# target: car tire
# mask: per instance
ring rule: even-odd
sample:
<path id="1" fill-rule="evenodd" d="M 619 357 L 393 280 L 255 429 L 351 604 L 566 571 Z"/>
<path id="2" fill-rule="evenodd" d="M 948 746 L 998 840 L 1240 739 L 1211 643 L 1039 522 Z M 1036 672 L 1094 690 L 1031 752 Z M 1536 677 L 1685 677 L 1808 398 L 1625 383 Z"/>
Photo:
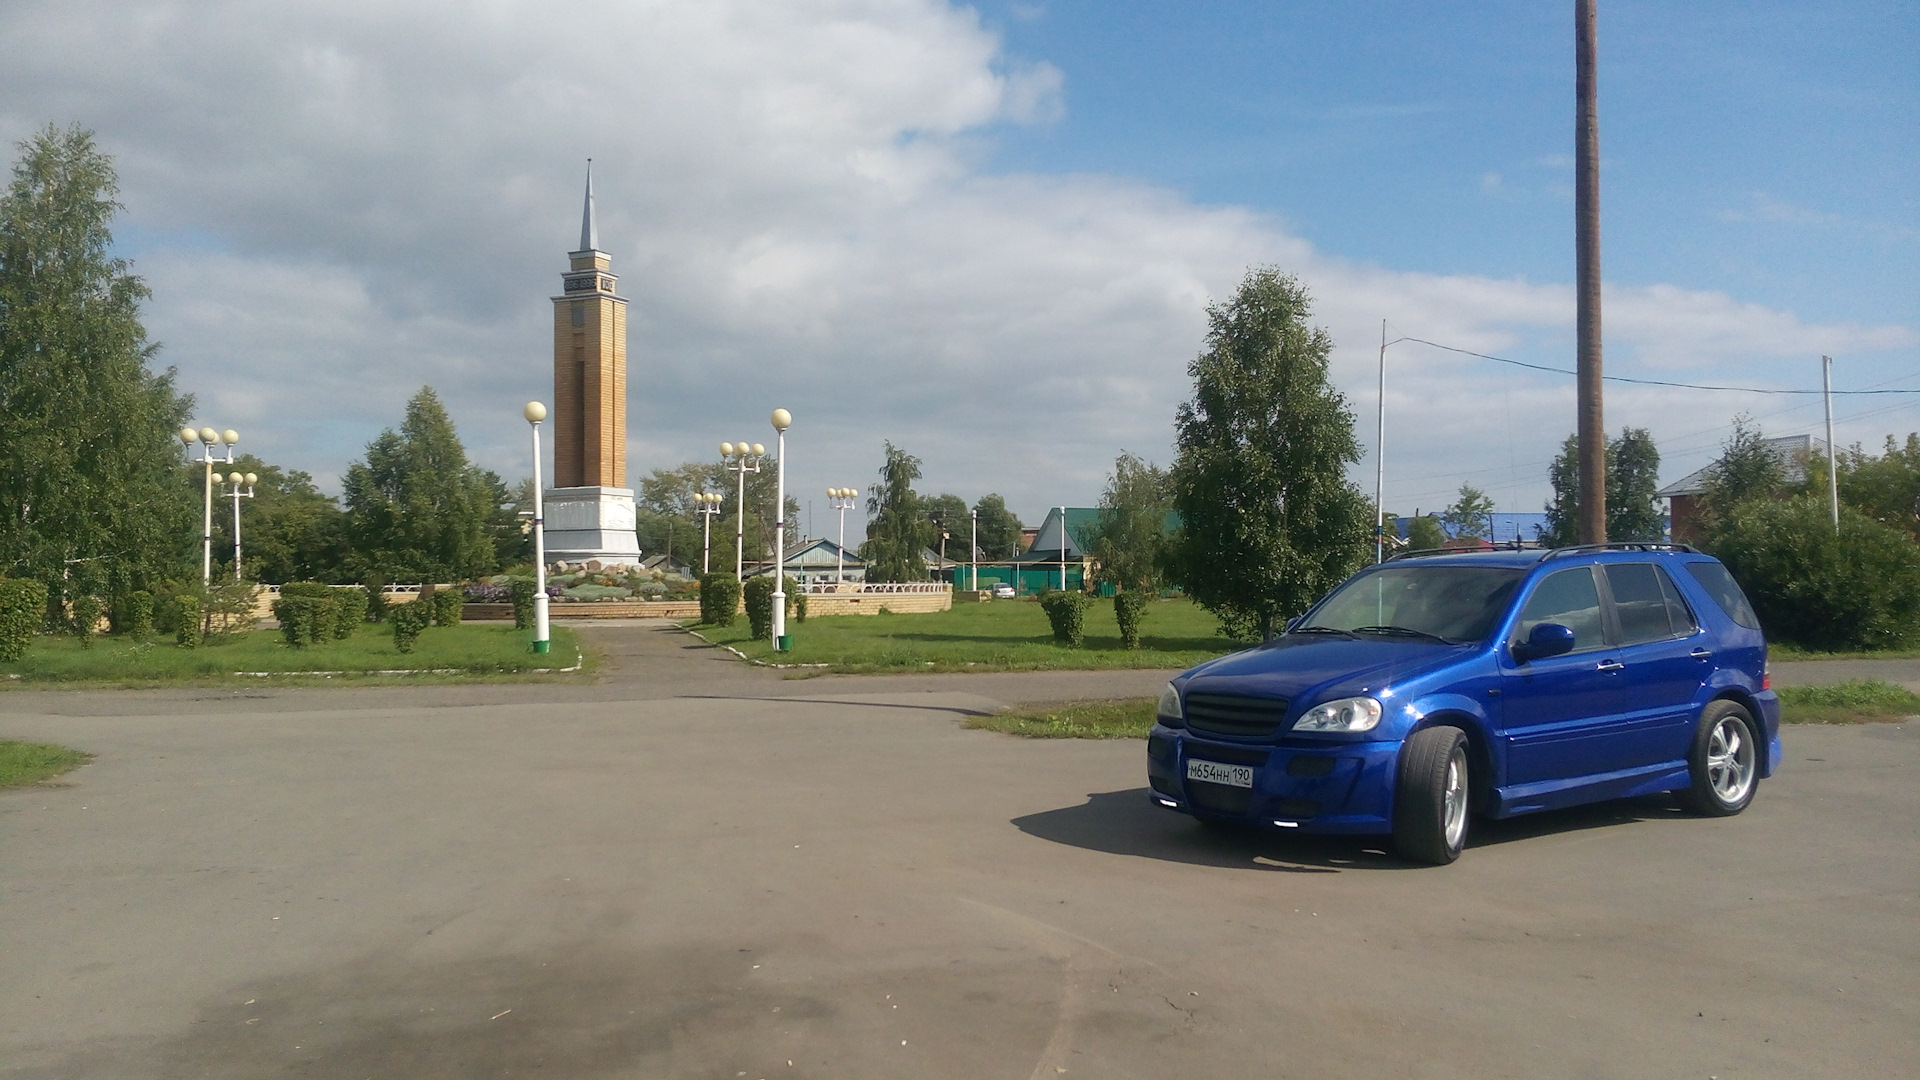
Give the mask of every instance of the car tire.
<path id="1" fill-rule="evenodd" d="M 1407 860 L 1435 865 L 1448 865 L 1457 859 L 1465 846 L 1471 792 L 1466 733 L 1455 727 L 1431 727 L 1416 732 L 1404 742 L 1400 755 L 1393 818 L 1393 838 L 1396 850 Z"/>
<path id="2" fill-rule="evenodd" d="M 1752 715 L 1737 702 L 1722 699 L 1711 703 L 1702 711 L 1689 755 L 1690 786 L 1676 793 L 1679 803 L 1687 810 L 1703 816 L 1724 817 L 1741 813 L 1750 803 L 1758 787 L 1761 746 Z"/>

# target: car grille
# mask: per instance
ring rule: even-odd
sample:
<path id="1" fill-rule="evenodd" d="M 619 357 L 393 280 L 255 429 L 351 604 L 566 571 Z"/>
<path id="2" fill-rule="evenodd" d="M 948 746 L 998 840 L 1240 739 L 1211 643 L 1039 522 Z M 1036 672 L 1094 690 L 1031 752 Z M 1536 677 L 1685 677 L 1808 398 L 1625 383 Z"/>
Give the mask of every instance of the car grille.
<path id="1" fill-rule="evenodd" d="M 1245 814 L 1251 802 L 1251 790 L 1247 789 L 1198 781 L 1187 781 L 1188 801 L 1195 807 L 1220 813 Z"/>
<path id="2" fill-rule="evenodd" d="M 1189 693 L 1183 703 L 1187 726 L 1193 730 L 1242 737 L 1257 737 L 1274 734 L 1285 716 L 1289 704 L 1287 700 L 1206 693 Z"/>

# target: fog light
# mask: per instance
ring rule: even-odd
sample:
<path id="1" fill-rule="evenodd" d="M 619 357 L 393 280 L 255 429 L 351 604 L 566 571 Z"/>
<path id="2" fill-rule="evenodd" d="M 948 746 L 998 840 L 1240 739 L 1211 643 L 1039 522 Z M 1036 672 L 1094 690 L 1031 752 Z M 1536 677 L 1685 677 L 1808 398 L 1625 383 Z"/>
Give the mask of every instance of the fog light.
<path id="1" fill-rule="evenodd" d="M 1158 798 L 1157 800 L 1159 804 L 1165 807 L 1177 809 L 1178 805 L 1175 801 L 1163 798 Z"/>
<path id="2" fill-rule="evenodd" d="M 1299 827 L 1299 822 L 1294 821 L 1276 820 L 1272 822 L 1276 827 L 1291 828 L 1295 828 Z"/>

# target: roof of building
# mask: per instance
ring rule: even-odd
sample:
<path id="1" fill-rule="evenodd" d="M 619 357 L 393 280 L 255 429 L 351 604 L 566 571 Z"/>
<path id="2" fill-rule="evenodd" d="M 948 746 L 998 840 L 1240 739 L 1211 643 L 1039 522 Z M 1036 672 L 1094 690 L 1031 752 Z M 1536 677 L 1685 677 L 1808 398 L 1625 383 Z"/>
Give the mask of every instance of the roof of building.
<path id="1" fill-rule="evenodd" d="M 597 227 L 595 217 L 595 203 L 592 184 L 591 159 L 588 159 L 587 173 L 579 251 L 593 251 L 598 249 Z"/>
<path id="2" fill-rule="evenodd" d="M 1780 460 L 1786 482 L 1797 485 L 1805 481 L 1811 455 L 1816 447 L 1813 436 L 1806 434 L 1765 439 L 1763 443 Z M 1697 470 L 1657 491 L 1655 497 L 1691 496 L 1704 493 L 1718 462 Z"/>

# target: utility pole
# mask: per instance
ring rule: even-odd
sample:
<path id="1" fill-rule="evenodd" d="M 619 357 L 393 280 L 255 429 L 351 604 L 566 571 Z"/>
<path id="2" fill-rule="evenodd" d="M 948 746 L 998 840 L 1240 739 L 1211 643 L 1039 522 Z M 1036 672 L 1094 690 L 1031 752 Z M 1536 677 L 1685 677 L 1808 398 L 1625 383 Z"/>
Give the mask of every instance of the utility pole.
<path id="1" fill-rule="evenodd" d="M 1831 357 L 1822 355 L 1823 379 L 1823 395 L 1825 407 L 1825 423 L 1830 496 L 1831 518 L 1837 534 L 1839 527 L 1839 503 L 1837 487 L 1837 454 L 1834 444 L 1833 419 L 1831 396 Z"/>
<path id="2" fill-rule="evenodd" d="M 1606 543 L 1605 466 L 1606 439 L 1603 414 L 1598 122 L 1596 80 L 1597 0 L 1575 0 L 1576 46 L 1576 178 L 1577 346 L 1577 435 L 1579 451 L 1578 532 L 1581 544 Z"/>

